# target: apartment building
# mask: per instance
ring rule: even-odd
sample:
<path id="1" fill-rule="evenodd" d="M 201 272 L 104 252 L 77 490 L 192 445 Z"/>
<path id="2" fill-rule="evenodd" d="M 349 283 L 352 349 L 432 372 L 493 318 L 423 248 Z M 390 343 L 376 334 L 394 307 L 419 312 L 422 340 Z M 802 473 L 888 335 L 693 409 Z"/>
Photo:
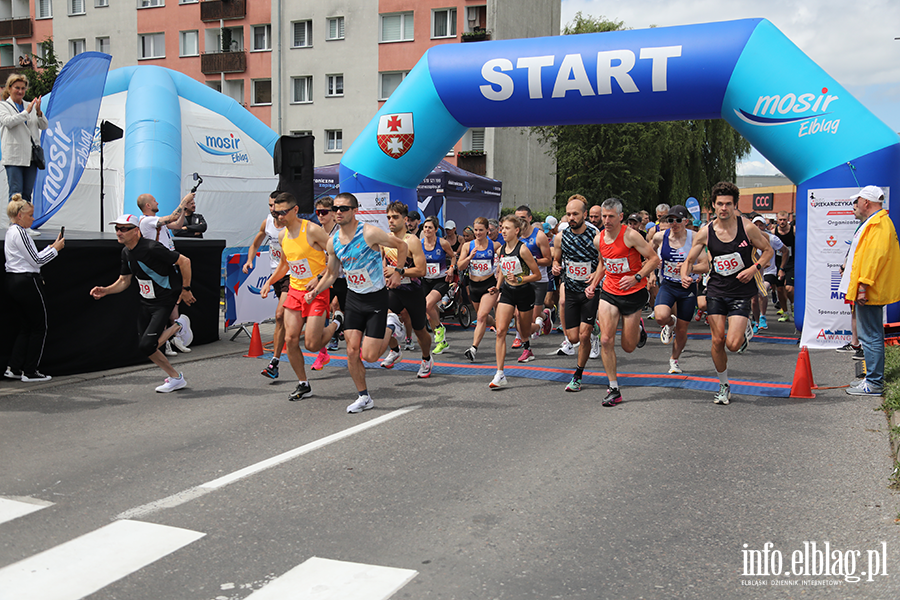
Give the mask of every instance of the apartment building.
<path id="1" fill-rule="evenodd" d="M 236 100 L 280 134 L 307 133 L 316 137 L 316 165 L 339 163 L 342 154 L 429 47 L 440 44 L 475 43 L 484 40 L 558 35 L 560 28 L 560 0 L 255 0 L 0 0 L 0 77 L 18 70 L 18 57 L 40 52 L 40 42 L 52 36 L 56 53 L 64 62 L 83 51 L 96 50 L 112 54 L 112 68 L 141 64 L 158 65 L 184 73 Z M 446 158 L 460 167 L 504 181 L 504 206 L 528 204 L 537 209 L 550 207 L 555 189 L 555 163 L 531 135 L 519 128 L 470 129 Z"/>

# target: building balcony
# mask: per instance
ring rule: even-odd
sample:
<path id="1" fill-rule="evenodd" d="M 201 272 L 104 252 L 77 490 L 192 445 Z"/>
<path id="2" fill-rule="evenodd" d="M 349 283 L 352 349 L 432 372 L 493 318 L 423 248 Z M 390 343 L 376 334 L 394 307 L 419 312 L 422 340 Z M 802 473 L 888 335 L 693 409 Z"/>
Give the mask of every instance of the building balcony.
<path id="1" fill-rule="evenodd" d="M 246 0 L 203 0 L 200 5 L 201 13 L 201 21 L 208 22 L 223 20 L 243 19 L 246 15 Z"/>
<path id="2" fill-rule="evenodd" d="M 24 74 L 25 70 L 21 67 L 15 66 L 5 66 L 0 68 L 0 81 L 6 82 L 9 76 L 16 73 L 20 73 Z"/>
<path id="3" fill-rule="evenodd" d="M 478 175 L 487 176 L 486 161 L 486 154 L 482 151 L 462 151 L 457 154 L 457 166 L 462 169 Z"/>
<path id="4" fill-rule="evenodd" d="M 242 51 L 233 51 L 229 52 L 205 53 L 201 54 L 201 71 L 204 75 L 223 73 L 240 73 L 246 71 L 247 65 L 247 59 L 246 52 Z"/>
<path id="5" fill-rule="evenodd" d="M 32 36 L 32 19 L 30 18 L 16 18 L 0 19 L 0 39 L 11 38 L 27 38 Z"/>
<path id="6" fill-rule="evenodd" d="M 463 33 L 461 37 L 461 42 L 467 42 L 486 41 L 491 40 L 491 32 L 481 27 L 475 27 L 473 31 Z"/>

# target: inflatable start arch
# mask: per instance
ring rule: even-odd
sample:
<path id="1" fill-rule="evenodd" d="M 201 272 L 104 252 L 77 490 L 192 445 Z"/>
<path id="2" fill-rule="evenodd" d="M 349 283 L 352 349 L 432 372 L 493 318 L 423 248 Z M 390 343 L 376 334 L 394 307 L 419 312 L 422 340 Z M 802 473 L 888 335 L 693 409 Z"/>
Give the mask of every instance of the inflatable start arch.
<path id="1" fill-rule="evenodd" d="M 657 121 L 724 118 L 797 185 L 796 321 L 802 328 L 807 289 L 807 254 L 819 251 L 808 246 L 806 223 L 810 203 L 815 206 L 816 191 L 879 185 L 887 192 L 900 182 L 900 138 L 764 18 L 676 27 L 437 46 L 429 50 L 346 152 L 341 164 L 341 190 L 353 192 L 390 192 L 392 198 L 414 205 L 416 186 L 470 127 L 485 127 Z M 840 213 L 846 219 L 849 201 Z M 842 260 L 845 248 L 835 250 Z M 892 217 L 897 226 L 899 210 Z"/>

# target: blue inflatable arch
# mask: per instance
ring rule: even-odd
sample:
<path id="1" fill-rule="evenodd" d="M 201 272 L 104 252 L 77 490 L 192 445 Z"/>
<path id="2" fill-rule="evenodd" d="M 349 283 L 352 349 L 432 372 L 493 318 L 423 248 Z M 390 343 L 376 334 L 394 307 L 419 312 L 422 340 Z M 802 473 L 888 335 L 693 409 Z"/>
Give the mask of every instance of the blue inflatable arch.
<path id="1" fill-rule="evenodd" d="M 340 167 L 340 189 L 352 192 L 385 191 L 413 206 L 416 186 L 470 127 L 632 122 L 724 118 L 797 185 L 797 220 L 806 223 L 808 189 L 876 185 L 896 189 L 900 181 L 900 138 L 764 18 L 676 27 L 438 46 L 430 48 L 345 154 Z M 806 273 L 806 230 L 797 228 L 796 291 L 796 322 L 802 328 Z M 900 210 L 891 215 L 897 227 Z"/>

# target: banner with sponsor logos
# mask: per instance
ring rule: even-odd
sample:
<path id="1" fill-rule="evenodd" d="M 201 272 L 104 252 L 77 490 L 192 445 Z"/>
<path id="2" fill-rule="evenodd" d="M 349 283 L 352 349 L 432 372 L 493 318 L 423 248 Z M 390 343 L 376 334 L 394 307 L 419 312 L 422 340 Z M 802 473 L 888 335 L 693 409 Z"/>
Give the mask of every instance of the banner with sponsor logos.
<path id="1" fill-rule="evenodd" d="M 854 215 L 852 202 L 849 198 L 859 188 L 841 188 L 810 189 L 806 195 L 807 217 L 805 224 L 807 239 L 806 272 L 815 276 L 807 277 L 805 321 L 801 337 L 801 344 L 813 348 L 837 348 L 851 341 L 851 318 L 850 305 L 845 303 L 844 296 L 838 289 L 841 281 L 841 270 L 855 232 L 861 222 Z M 885 209 L 889 206 L 889 188 L 883 188 L 885 192 Z"/>
<path id="2" fill-rule="evenodd" d="M 277 305 L 277 299 L 272 289 L 267 299 L 260 296 L 260 290 L 272 273 L 268 251 L 262 251 L 257 253 L 253 268 L 246 275 L 242 270 L 247 258 L 246 252 L 227 256 L 226 264 L 225 307 L 225 327 L 252 323 L 258 323 L 274 318 Z"/>

